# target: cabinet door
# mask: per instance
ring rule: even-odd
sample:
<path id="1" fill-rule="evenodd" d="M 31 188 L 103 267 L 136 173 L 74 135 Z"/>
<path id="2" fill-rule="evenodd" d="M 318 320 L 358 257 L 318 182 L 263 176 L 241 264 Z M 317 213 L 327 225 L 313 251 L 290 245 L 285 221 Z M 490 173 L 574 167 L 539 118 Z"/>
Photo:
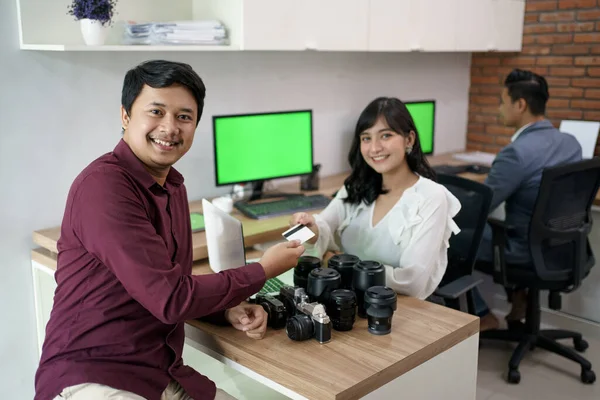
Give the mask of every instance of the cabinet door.
<path id="1" fill-rule="evenodd" d="M 313 47 L 318 50 L 328 51 L 368 51 L 369 0 L 299 0 L 299 2 L 310 5 L 310 23 L 307 28 L 307 33 L 309 37 L 309 47 Z"/>
<path id="2" fill-rule="evenodd" d="M 494 50 L 503 51 L 520 51 L 522 48 L 522 40 L 524 20 L 525 4 L 525 0 L 492 0 L 494 23 Z"/>
<path id="3" fill-rule="evenodd" d="M 307 31 L 308 27 L 306 19 L 307 6 L 305 2 L 290 0 L 245 0 L 242 7 L 243 45 L 243 50 L 304 50 L 307 46 Z"/>
<path id="4" fill-rule="evenodd" d="M 495 45 L 494 41 L 495 35 L 493 11 L 494 13 L 493 0 L 459 0 L 458 4 L 458 8 L 456 32 L 456 51 L 487 51 L 492 50 Z"/>
<path id="5" fill-rule="evenodd" d="M 410 51 L 412 47 L 417 47 L 416 33 L 411 27 L 412 16 L 411 13 L 411 0 L 371 0 L 369 12 L 369 51 Z"/>
<path id="6" fill-rule="evenodd" d="M 416 49 L 412 50 L 433 51 L 454 51 L 456 46 L 456 37 L 457 15 L 458 9 L 456 0 L 410 0 L 411 6 L 411 14 L 412 18 L 411 29 L 417 32 Z"/>

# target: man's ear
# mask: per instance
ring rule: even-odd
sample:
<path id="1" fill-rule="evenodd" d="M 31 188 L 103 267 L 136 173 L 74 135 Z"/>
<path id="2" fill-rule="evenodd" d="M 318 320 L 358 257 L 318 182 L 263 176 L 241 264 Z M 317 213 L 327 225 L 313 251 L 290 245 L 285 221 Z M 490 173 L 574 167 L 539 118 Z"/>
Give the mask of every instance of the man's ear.
<path id="1" fill-rule="evenodd" d="M 528 107 L 526 100 L 522 98 L 519 98 L 517 101 L 517 107 L 519 112 L 521 112 L 521 113 L 526 111 Z"/>
<path id="2" fill-rule="evenodd" d="M 127 128 L 129 123 L 130 118 L 122 104 L 120 108 L 121 112 L 122 128 L 124 132 Z"/>

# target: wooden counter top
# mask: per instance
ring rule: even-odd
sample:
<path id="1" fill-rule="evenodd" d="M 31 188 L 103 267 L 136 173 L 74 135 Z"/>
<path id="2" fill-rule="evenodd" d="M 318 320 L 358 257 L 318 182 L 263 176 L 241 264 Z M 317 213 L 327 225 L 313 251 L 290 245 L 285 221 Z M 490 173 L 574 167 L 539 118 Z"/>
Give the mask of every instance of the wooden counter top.
<path id="1" fill-rule="evenodd" d="M 264 338 L 258 341 L 249 338 L 242 332 L 229 327 L 223 327 L 193 320 L 187 323 L 186 331 L 198 327 L 192 336 L 199 335 L 211 341 L 221 355 L 307 398 L 314 399 L 357 399 L 393 380 L 479 332 L 479 321 L 477 317 L 413 298 L 398 295 L 398 304 L 392 320 L 392 333 L 378 337 L 367 332 L 367 320 L 358 318 L 352 330 L 347 332 L 333 331 L 331 342 L 321 345 L 313 339 L 302 342 L 291 341 L 283 330 L 268 330 Z M 32 253 L 32 259 L 51 269 L 56 270 L 56 255 L 46 249 L 34 249 Z M 194 263 L 193 274 L 212 273 L 205 261 Z M 261 253 L 253 252 L 247 257 L 259 257 Z"/>

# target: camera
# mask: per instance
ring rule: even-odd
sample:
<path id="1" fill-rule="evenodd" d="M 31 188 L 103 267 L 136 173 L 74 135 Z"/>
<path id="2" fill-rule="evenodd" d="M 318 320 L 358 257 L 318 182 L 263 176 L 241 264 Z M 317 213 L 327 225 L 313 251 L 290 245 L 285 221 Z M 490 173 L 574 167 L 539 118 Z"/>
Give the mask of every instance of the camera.
<path id="1" fill-rule="evenodd" d="M 309 298 L 303 288 L 289 286 L 285 286 L 280 289 L 280 297 L 286 308 L 294 306 L 295 315 L 291 315 L 286 324 L 286 332 L 289 338 L 296 341 L 301 341 L 309 339 L 313 337 L 320 343 L 327 343 L 331 338 L 332 322 L 326 313 L 325 308 L 322 304 L 315 302 L 309 302 Z"/>
<path id="2" fill-rule="evenodd" d="M 274 329 L 280 329 L 286 326 L 287 317 L 289 315 L 286 308 L 282 302 L 274 296 L 266 294 L 257 294 L 254 303 L 259 305 L 263 307 L 267 314 L 267 325 Z"/>

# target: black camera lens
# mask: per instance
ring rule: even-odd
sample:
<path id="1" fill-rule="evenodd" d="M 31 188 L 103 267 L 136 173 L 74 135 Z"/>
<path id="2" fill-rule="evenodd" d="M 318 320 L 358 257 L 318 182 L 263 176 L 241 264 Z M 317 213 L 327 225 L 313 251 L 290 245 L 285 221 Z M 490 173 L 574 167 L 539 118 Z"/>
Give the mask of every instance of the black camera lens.
<path id="1" fill-rule="evenodd" d="M 368 318 L 368 329 L 370 333 L 377 335 L 384 335 L 391 332 L 391 327 L 392 317 L 397 305 L 397 295 L 392 289 L 384 286 L 375 286 L 368 289 L 365 294 L 365 305 Z"/>
<path id="2" fill-rule="evenodd" d="M 308 276 L 313 269 L 321 267 L 321 261 L 319 258 L 311 256 L 303 256 L 298 259 L 296 267 L 294 268 L 294 272 L 293 276 L 294 286 L 303 288 L 307 290 Z"/>
<path id="3" fill-rule="evenodd" d="M 367 318 L 366 312 L 365 310 L 364 295 L 368 288 L 375 286 L 385 286 L 385 268 L 381 263 L 374 261 L 361 261 L 354 266 L 353 283 L 353 289 L 356 293 L 358 309 L 358 316 L 362 318 Z"/>
<path id="4" fill-rule="evenodd" d="M 331 257 L 328 263 L 328 267 L 336 270 L 340 273 L 341 277 L 341 288 L 348 289 L 352 289 L 353 267 L 361 260 L 356 256 L 348 254 L 338 254 Z"/>
<path id="5" fill-rule="evenodd" d="M 286 332 L 289 338 L 296 341 L 300 341 L 307 340 L 312 338 L 314 332 L 313 321 L 308 315 L 304 314 L 299 314 L 291 317 L 287 320 L 286 328 Z"/>
<path id="6" fill-rule="evenodd" d="M 355 321 L 356 313 L 356 306 L 357 302 L 355 293 L 346 289 L 338 289 L 331 292 L 330 302 L 327 308 L 327 312 L 331 320 L 333 328 L 338 331 L 346 331 L 351 330 Z"/>
<path id="7" fill-rule="evenodd" d="M 340 288 L 341 278 L 339 272 L 330 268 L 317 268 L 310 271 L 308 278 L 307 293 L 311 302 L 317 302 L 326 306 L 329 302 L 331 292 L 339 288 Z"/>

